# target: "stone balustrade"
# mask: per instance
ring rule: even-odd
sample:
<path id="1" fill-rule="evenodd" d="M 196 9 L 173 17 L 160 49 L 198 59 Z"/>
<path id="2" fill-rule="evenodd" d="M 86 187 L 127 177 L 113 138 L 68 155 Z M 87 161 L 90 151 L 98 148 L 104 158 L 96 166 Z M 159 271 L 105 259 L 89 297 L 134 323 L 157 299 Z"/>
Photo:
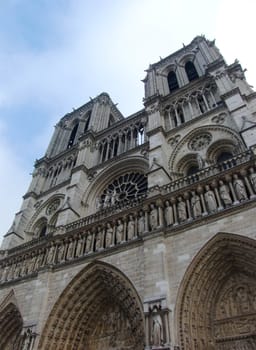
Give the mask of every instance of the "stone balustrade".
<path id="1" fill-rule="evenodd" d="M 40 270 L 52 266 L 65 264 L 113 249 L 118 249 L 125 244 L 131 244 L 139 241 L 155 232 L 162 231 L 168 234 L 178 230 L 188 223 L 198 223 L 201 219 L 218 215 L 237 208 L 241 205 L 256 200 L 256 172 L 254 154 L 246 152 L 223 164 L 207 168 L 204 174 L 194 174 L 200 177 L 194 181 L 188 182 L 188 178 L 181 179 L 176 187 L 172 183 L 153 192 L 145 198 L 140 198 L 133 202 L 107 208 L 95 214 L 65 226 L 56 228 L 56 231 L 42 239 L 32 241 L 8 251 L 8 255 L 0 261 L 0 280 L 2 284 L 14 280 L 32 276 Z M 218 176 L 213 172 L 218 170 Z"/>

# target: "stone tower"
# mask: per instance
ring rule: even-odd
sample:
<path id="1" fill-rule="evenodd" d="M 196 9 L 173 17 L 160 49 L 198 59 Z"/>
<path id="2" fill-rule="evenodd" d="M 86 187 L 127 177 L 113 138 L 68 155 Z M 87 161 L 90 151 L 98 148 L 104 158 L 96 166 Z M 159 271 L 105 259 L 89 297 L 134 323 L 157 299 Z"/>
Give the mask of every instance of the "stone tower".
<path id="1" fill-rule="evenodd" d="M 107 93 L 103 93 L 62 118 L 57 125 L 44 157 L 36 161 L 32 180 L 21 207 L 3 241 L 0 264 L 0 349 L 35 350 L 96 350 L 161 349 L 204 350 L 255 349 L 256 293 L 255 215 L 256 181 L 255 151 L 256 137 L 256 95 L 245 79 L 244 72 L 238 61 L 228 66 L 214 43 L 199 35 L 188 45 L 149 67 L 144 82 L 145 87 L 144 108 L 125 119 Z"/>

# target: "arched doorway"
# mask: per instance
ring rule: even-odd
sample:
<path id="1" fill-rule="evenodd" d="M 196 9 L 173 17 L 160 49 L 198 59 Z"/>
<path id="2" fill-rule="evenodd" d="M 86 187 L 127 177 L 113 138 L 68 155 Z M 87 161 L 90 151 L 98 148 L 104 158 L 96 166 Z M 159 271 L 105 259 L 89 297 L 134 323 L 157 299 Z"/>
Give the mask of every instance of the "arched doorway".
<path id="1" fill-rule="evenodd" d="M 219 233 L 197 254 L 186 272 L 180 288 L 177 306 L 177 314 L 180 348 L 184 350 L 252 350 L 256 349 L 256 241 L 239 235 Z"/>
<path id="2" fill-rule="evenodd" d="M 23 324 L 22 317 L 18 308 L 16 304 L 16 300 L 12 291 L 3 302 L 0 306 L 0 349 L 8 350 L 21 349 L 22 344 L 21 343 L 21 335 Z"/>
<path id="3" fill-rule="evenodd" d="M 99 262 L 91 264 L 77 275 L 64 291 L 55 305 L 47 321 L 40 340 L 39 349 L 56 350 L 121 350 L 142 350 L 144 345 L 144 331 L 143 312 L 140 299 L 135 289 L 130 281 L 118 270 L 112 266 Z"/>

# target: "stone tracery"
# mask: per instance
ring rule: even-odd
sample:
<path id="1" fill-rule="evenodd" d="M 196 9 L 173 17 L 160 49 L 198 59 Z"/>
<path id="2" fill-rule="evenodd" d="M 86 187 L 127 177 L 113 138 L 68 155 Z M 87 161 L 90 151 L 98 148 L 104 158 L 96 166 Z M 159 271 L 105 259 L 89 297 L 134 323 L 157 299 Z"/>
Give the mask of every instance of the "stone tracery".
<path id="1" fill-rule="evenodd" d="M 114 205 L 119 203 L 128 202 L 131 200 L 136 199 L 143 195 L 147 189 L 147 180 L 146 176 L 140 173 L 131 172 L 120 176 L 110 183 L 104 190 L 102 195 L 97 198 L 97 205 L 96 205 L 98 209 L 105 208 L 109 206 Z"/>

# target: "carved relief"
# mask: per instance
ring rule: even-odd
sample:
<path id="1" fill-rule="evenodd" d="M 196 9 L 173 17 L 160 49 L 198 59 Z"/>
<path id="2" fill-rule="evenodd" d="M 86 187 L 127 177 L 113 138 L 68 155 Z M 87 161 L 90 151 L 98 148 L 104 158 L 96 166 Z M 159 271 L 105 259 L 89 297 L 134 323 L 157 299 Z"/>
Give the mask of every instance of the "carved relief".
<path id="1" fill-rule="evenodd" d="M 119 350 L 121 349 L 126 350 L 131 350 L 135 347 L 131 326 L 123 310 L 117 305 L 112 305 L 102 312 L 99 320 L 95 328 L 89 338 L 86 349 L 91 350 Z"/>
<path id="2" fill-rule="evenodd" d="M 214 325 L 214 334 L 216 341 L 221 343 L 218 349 L 230 348 L 226 346 L 233 346 L 237 349 L 246 349 L 250 350 L 255 348 L 250 345 L 251 341 L 256 341 L 249 337 L 254 335 L 256 331 L 256 293 L 255 291 L 256 283 L 253 284 L 252 281 L 248 281 L 245 276 L 241 275 L 230 279 L 225 286 L 217 302 Z M 239 340 L 239 337 L 247 338 L 247 340 Z M 232 345 L 229 343 L 232 338 Z"/>
<path id="3" fill-rule="evenodd" d="M 255 350 L 256 318 L 256 281 L 254 276 L 255 264 L 255 244 L 253 240 L 245 239 L 241 237 L 238 239 L 228 234 L 220 234 L 209 243 L 192 263 L 190 267 L 191 274 L 187 274 L 185 287 L 186 293 L 182 295 L 182 311 L 179 309 L 179 314 L 182 320 L 180 332 L 181 336 L 181 340 L 180 344 L 182 350 L 229 350 L 233 349 L 244 350 Z"/>

